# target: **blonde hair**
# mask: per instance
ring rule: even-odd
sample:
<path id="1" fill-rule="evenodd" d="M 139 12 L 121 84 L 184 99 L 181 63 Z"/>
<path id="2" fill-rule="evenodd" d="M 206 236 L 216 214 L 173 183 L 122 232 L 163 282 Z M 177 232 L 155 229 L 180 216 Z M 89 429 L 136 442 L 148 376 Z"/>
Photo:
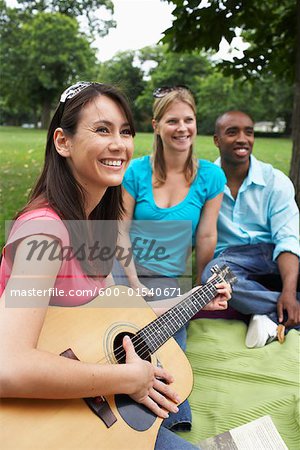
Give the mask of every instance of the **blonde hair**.
<path id="1" fill-rule="evenodd" d="M 153 106 L 153 118 L 156 122 L 160 121 L 171 104 L 175 101 L 184 102 L 190 106 L 196 117 L 196 106 L 195 101 L 191 93 L 188 89 L 180 89 L 178 90 L 174 90 L 168 93 L 164 96 L 155 100 Z M 152 166 L 155 179 L 155 186 L 160 186 L 165 183 L 167 175 L 166 172 L 166 167 L 163 152 L 163 143 L 160 135 L 156 134 L 154 136 Z M 193 155 L 193 145 L 191 145 L 189 154 L 183 169 L 187 183 L 191 184 L 196 177 L 198 166 L 198 161 Z"/>

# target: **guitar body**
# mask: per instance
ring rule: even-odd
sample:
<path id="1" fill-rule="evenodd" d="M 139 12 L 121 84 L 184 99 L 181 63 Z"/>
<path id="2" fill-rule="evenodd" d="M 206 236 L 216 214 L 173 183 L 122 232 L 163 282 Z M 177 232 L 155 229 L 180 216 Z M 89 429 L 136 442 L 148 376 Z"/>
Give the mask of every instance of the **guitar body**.
<path id="1" fill-rule="evenodd" d="M 121 409 L 116 403 L 118 396 L 107 396 L 106 399 L 117 420 L 108 428 L 104 423 L 87 405 L 82 399 L 68 400 L 1 399 L 0 424 L 0 444 L 3 449 L 29 450 L 52 449 L 117 450 L 154 449 L 157 433 L 162 421 L 145 408 L 131 401 Z M 113 353 L 114 347 L 124 334 L 132 335 L 156 318 L 155 314 L 141 297 L 129 295 L 127 287 L 119 286 L 120 295 L 99 297 L 82 307 L 49 307 L 37 347 L 59 355 L 70 347 L 79 360 L 92 363 L 116 363 Z M 175 380 L 172 386 L 179 395 L 182 401 L 191 393 L 193 379 L 191 367 L 185 355 L 172 337 L 156 352 L 150 357 L 153 364 L 161 365 L 174 375 Z M 112 292 L 116 291 L 116 287 L 112 287 Z"/>

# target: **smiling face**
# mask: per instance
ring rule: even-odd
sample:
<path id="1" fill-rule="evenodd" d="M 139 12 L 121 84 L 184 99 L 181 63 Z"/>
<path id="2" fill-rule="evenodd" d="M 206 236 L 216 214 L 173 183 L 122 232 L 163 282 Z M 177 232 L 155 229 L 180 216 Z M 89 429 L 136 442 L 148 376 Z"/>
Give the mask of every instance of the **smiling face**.
<path id="1" fill-rule="evenodd" d="M 232 111 L 224 114 L 217 122 L 216 129 L 216 133 L 214 136 L 214 143 L 219 148 L 222 164 L 229 165 L 234 165 L 234 166 L 243 164 L 248 166 L 250 155 L 252 152 L 254 141 L 254 124 L 250 117 L 244 113 L 237 111 Z"/>
<path id="2" fill-rule="evenodd" d="M 196 118 L 193 109 L 186 102 L 178 101 L 172 102 L 159 121 L 153 120 L 153 125 L 155 133 L 159 134 L 162 140 L 165 153 L 166 152 L 175 152 L 179 153 L 186 152 L 188 153 L 194 141 L 197 132 L 196 125 Z"/>
<path id="3" fill-rule="evenodd" d="M 72 136 L 66 134 L 62 131 L 60 137 L 58 129 L 55 141 L 57 150 L 62 156 L 66 157 L 69 165 L 76 180 L 86 191 L 89 205 L 97 204 L 105 192 L 107 187 L 121 185 L 125 171 L 133 154 L 133 138 L 132 133 L 124 112 L 121 107 L 110 98 L 104 95 L 98 95 L 82 109 L 77 126 L 76 133 Z"/>

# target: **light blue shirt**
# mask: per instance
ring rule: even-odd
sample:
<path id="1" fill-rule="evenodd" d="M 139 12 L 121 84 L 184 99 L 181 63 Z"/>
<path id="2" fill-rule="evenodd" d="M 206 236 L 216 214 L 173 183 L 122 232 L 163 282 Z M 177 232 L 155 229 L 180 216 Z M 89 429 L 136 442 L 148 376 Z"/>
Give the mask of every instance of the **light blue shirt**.
<path id="1" fill-rule="evenodd" d="M 132 160 L 125 174 L 122 185 L 135 200 L 135 206 L 130 234 L 133 247 L 133 253 L 137 262 L 148 269 L 169 277 L 182 275 L 185 270 L 186 257 L 195 241 L 196 233 L 202 209 L 206 202 L 224 191 L 226 180 L 223 170 L 211 162 L 204 160 L 199 160 L 197 174 L 185 198 L 176 205 L 168 208 L 162 208 L 156 205 L 153 194 L 152 179 L 152 168 L 149 155 Z M 150 257 L 145 258 L 146 251 L 151 247 Z M 161 258 L 152 256 L 158 253 L 158 248 L 161 253 Z"/>
<path id="2" fill-rule="evenodd" d="M 269 164 L 259 161 L 251 154 L 249 173 L 240 188 L 236 200 L 232 196 L 230 190 L 226 184 L 222 204 L 218 220 L 218 239 L 215 256 L 228 247 L 262 243 L 271 243 L 275 244 L 273 256 L 274 261 L 282 252 L 290 252 L 300 256 L 299 243 L 299 211 L 295 199 L 295 192 L 291 180 L 279 170 L 274 168 Z M 216 165 L 221 166 L 220 157 L 215 161 Z"/>

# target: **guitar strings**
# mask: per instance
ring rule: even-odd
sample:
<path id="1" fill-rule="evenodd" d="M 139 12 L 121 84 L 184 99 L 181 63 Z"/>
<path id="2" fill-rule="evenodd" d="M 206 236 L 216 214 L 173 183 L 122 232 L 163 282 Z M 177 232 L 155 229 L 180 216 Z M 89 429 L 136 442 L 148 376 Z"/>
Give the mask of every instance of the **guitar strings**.
<path id="1" fill-rule="evenodd" d="M 147 332 L 145 329 L 147 325 L 135 335 L 131 338 L 132 342 L 134 345 L 136 353 L 142 358 L 151 352 L 149 348 L 145 342 L 145 338 L 149 337 L 152 334 Z M 108 356 L 114 355 L 117 360 L 119 359 L 117 358 L 124 356 L 125 352 L 123 346 L 120 346 L 112 353 Z M 166 317 L 166 319 L 165 324 L 168 325 L 168 321 L 169 323 L 171 319 L 170 317 Z M 154 342 L 156 343 L 160 343 L 158 338 L 154 337 Z M 144 336 L 139 333 L 143 330 L 145 332 Z M 192 296 L 188 298 L 190 299 Z M 152 325 L 154 322 L 153 320 Z"/>
<path id="2" fill-rule="evenodd" d="M 211 280 L 211 282 L 207 283 L 201 287 L 202 293 L 205 294 L 205 289 L 211 294 L 215 293 L 210 290 L 211 287 L 215 288 L 215 284 L 226 280 L 229 284 L 232 280 L 232 284 L 236 281 L 235 277 L 230 273 L 222 277 L 222 275 L 220 272 L 216 277 Z M 144 337 L 140 335 L 135 335 L 132 339 L 133 344 L 135 344 L 135 350 L 139 357 L 143 358 L 145 356 L 150 355 L 151 351 L 144 341 Z M 188 304 L 189 300 L 194 300 L 201 301 L 201 298 L 199 298 L 200 290 L 197 290 L 177 305 L 175 306 L 180 306 L 179 305 L 190 308 Z M 113 355 L 117 358 L 126 353 L 122 345 L 115 350 L 115 351 L 108 355 L 109 356 Z M 172 317 L 165 317 L 169 322 L 172 321 Z M 144 347 L 139 348 L 138 344 L 145 344 Z M 210 302 L 205 302 L 200 306 L 204 306 Z M 193 311 L 193 314 L 199 310 L 199 308 L 197 305 L 197 311 Z M 144 349 L 142 353 L 140 353 L 140 349 Z M 164 345 L 164 341 L 159 344 Z M 213 300 L 213 296 L 209 301 Z M 152 324 L 148 324 L 145 328 Z M 152 351 L 153 354 L 159 347 L 156 350 Z M 195 297 L 197 294 L 198 298 Z M 165 324 L 168 325 L 167 321 Z M 104 357 L 101 361 L 105 359 Z M 145 337 L 147 337 L 146 333 Z"/>
<path id="3" fill-rule="evenodd" d="M 138 355 L 142 358 L 151 352 L 147 345 L 144 345 L 144 348 L 139 346 L 139 344 L 145 344 L 144 337 L 148 338 L 147 337 L 147 333 L 145 336 L 137 335 L 133 336 L 132 341 L 135 346 L 135 350 Z M 205 290 L 211 294 L 216 292 L 211 292 L 210 288 L 212 287 L 214 288 L 216 283 L 223 281 L 225 281 L 221 278 L 216 277 L 210 282 L 204 285 L 199 289 L 203 291 L 202 293 L 205 294 Z M 181 306 L 186 306 L 189 308 L 188 304 L 190 300 L 202 300 L 195 296 L 200 294 L 199 290 L 189 296 L 181 302 Z M 122 345 L 113 352 L 108 355 L 109 356 L 114 355 L 117 359 L 123 355 L 124 357 L 125 351 Z M 169 321 L 164 324 L 168 325 L 172 319 L 171 317 L 166 317 L 167 321 Z M 159 342 L 159 339 L 156 340 L 162 345 L 165 342 Z M 206 306 L 207 302 L 200 306 Z M 141 349 L 143 349 L 143 353 L 139 353 Z M 194 315 L 196 311 L 192 311 Z M 213 297 L 208 300 L 211 301 Z M 180 306 L 180 303 L 177 305 L 175 306 Z M 148 326 L 144 327 L 145 328 Z"/>
<path id="4" fill-rule="evenodd" d="M 142 358 L 151 352 L 147 345 L 146 345 L 144 341 L 144 337 L 140 335 L 135 335 L 132 339 L 133 344 L 135 344 L 135 350 L 138 355 Z M 205 290 L 212 294 L 210 288 L 212 287 L 214 288 L 216 283 L 223 281 L 225 281 L 221 278 L 215 277 L 212 281 L 204 285 L 199 289 L 203 291 L 202 293 L 205 294 Z M 195 296 L 200 294 L 199 290 L 189 296 L 181 302 L 181 306 L 190 308 L 188 304 L 190 300 L 200 300 Z M 107 356 L 110 356 L 114 355 L 117 359 L 123 355 L 124 357 L 125 351 L 122 345 L 115 350 L 116 351 Z M 170 316 L 165 318 L 170 322 L 172 319 Z M 139 344 L 145 344 L 144 347 L 139 347 Z M 200 306 L 206 306 L 207 302 Z M 140 353 L 140 351 L 142 348 L 144 352 Z M 194 315 L 196 311 L 192 311 Z M 160 339 L 157 339 L 158 344 Z M 211 301 L 213 297 L 208 300 Z M 180 306 L 180 303 L 177 305 L 175 306 Z M 169 324 L 165 321 L 166 325 Z M 162 345 L 164 342 L 159 343 Z M 198 306 L 196 310 L 199 310 Z M 147 334 L 145 336 L 147 339 Z M 144 327 L 145 328 L 148 326 Z"/>
<path id="5" fill-rule="evenodd" d="M 219 275 L 214 278 L 214 279 L 202 286 L 196 291 L 181 302 L 178 303 L 175 307 L 180 305 L 183 307 L 189 307 L 188 303 L 192 300 L 202 300 L 195 296 L 200 294 L 200 290 L 205 295 L 205 290 L 212 294 L 210 290 L 211 287 L 214 288 L 216 284 L 225 280 Z M 148 324 L 141 330 L 135 335 L 131 339 L 133 344 L 136 352 L 141 359 L 144 357 L 151 355 L 151 351 L 143 339 L 151 335 L 146 333 L 144 337 L 138 333 L 144 329 L 151 324 Z M 107 355 L 97 362 L 100 363 L 110 357 L 114 356 L 118 363 L 118 359 L 126 355 L 123 345 L 121 345 L 112 352 Z M 159 343 L 162 345 L 159 341 L 159 339 L 154 338 L 154 341 Z M 172 318 L 167 316 L 166 319 L 170 322 Z M 205 301 L 201 308 L 207 304 Z M 168 325 L 167 320 L 164 324 Z M 152 323 L 153 323 L 157 320 L 155 319 Z M 212 297 L 210 301 L 214 298 Z"/>

